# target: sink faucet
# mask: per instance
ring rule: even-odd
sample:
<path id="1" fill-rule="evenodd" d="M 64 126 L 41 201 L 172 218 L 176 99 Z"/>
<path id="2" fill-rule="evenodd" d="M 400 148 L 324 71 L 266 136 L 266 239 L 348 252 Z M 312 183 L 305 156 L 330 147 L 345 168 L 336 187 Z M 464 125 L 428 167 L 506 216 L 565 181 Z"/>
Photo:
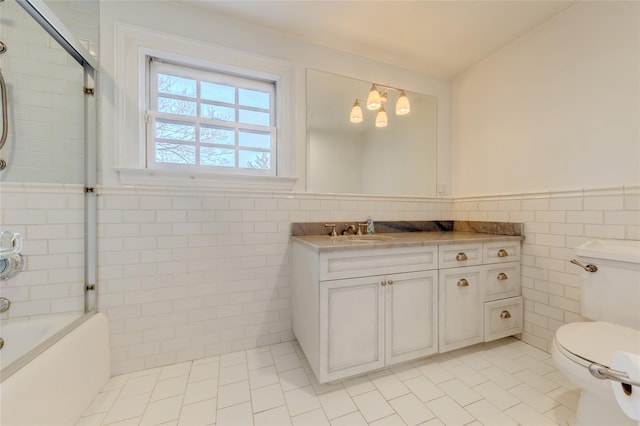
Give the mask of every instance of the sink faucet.
<path id="1" fill-rule="evenodd" d="M 356 226 L 353 224 L 345 224 L 345 227 L 342 233 L 344 235 L 352 235 L 356 234 Z"/>

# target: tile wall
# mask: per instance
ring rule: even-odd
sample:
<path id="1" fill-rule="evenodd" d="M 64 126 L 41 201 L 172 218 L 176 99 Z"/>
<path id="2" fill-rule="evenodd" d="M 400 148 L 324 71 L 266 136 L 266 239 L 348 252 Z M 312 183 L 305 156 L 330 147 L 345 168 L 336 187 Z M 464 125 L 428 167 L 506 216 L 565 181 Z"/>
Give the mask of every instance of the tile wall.
<path id="1" fill-rule="evenodd" d="M 592 190 L 582 190 L 481 197 L 457 198 L 454 203 L 454 220 L 507 221 L 524 223 L 526 239 L 523 244 L 522 273 L 522 290 L 525 302 L 524 327 L 523 340 L 542 350 L 549 351 L 555 331 L 562 324 L 581 320 L 580 311 L 580 269 L 568 261 L 574 257 L 574 248 L 591 239 L 640 239 L 640 186 L 623 186 Z"/>
<path id="2" fill-rule="evenodd" d="M 0 182 L 0 229 L 20 233 L 23 238 L 24 271 L 9 280 L 0 280 L 0 296 L 8 298 L 11 302 L 11 308 L 0 316 L 0 319 L 5 319 L 64 313 L 82 313 L 84 308 L 84 194 L 82 185 L 72 185 Z"/>
<path id="3" fill-rule="evenodd" d="M 338 221 L 361 221 L 370 215 L 376 220 L 437 220 L 451 217 L 451 200 L 330 196 L 265 192 L 259 193 L 170 188 L 118 187 L 100 187 L 98 200 L 99 306 L 110 319 L 113 374 L 117 374 L 292 340 L 289 303 L 290 222 Z"/>

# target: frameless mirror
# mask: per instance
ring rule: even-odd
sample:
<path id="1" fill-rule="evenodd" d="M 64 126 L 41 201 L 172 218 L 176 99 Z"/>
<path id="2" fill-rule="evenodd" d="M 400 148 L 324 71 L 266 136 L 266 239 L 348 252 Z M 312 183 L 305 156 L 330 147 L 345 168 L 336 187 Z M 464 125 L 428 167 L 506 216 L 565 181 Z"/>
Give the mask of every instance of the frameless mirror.
<path id="1" fill-rule="evenodd" d="M 307 179 L 308 192 L 419 196 L 436 196 L 436 169 L 437 155 L 436 123 L 437 101 L 435 97 L 410 92 L 406 92 L 411 108 L 410 114 L 401 116 L 395 115 L 395 105 L 399 92 L 390 89 L 385 107 L 388 117 L 388 125 L 383 128 L 375 127 L 376 111 L 366 110 L 366 99 L 372 83 L 315 70 L 307 70 Z M 356 99 L 360 100 L 364 119 L 359 123 L 350 123 L 350 112 Z"/>

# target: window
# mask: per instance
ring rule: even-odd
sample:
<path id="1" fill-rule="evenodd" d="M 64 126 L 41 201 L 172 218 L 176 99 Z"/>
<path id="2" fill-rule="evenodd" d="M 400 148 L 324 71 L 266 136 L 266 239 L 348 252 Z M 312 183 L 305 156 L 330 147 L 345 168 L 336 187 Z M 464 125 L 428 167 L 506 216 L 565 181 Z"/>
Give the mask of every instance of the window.
<path id="1" fill-rule="evenodd" d="M 276 151 L 275 82 L 245 76 L 229 74 L 162 60 L 147 56 L 147 83 L 148 95 L 146 115 L 146 154 L 147 168 L 264 175 L 276 175 Z"/>

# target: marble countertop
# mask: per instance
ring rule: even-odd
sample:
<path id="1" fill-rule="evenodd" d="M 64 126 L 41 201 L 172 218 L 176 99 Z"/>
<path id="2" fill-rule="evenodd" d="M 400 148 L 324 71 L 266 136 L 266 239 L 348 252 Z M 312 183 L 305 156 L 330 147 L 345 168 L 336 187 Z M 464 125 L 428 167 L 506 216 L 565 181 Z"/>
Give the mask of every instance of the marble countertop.
<path id="1" fill-rule="evenodd" d="M 378 233 L 370 235 L 356 236 L 357 235 L 331 237 L 327 235 L 314 235 L 292 236 L 293 240 L 303 244 L 319 252 L 323 252 L 339 250 L 357 250 L 379 248 L 412 247 L 435 245 L 490 242 L 524 240 L 524 236 L 518 235 L 516 236 L 474 232 L 456 231 L 444 231 L 440 232 L 406 232 Z"/>

